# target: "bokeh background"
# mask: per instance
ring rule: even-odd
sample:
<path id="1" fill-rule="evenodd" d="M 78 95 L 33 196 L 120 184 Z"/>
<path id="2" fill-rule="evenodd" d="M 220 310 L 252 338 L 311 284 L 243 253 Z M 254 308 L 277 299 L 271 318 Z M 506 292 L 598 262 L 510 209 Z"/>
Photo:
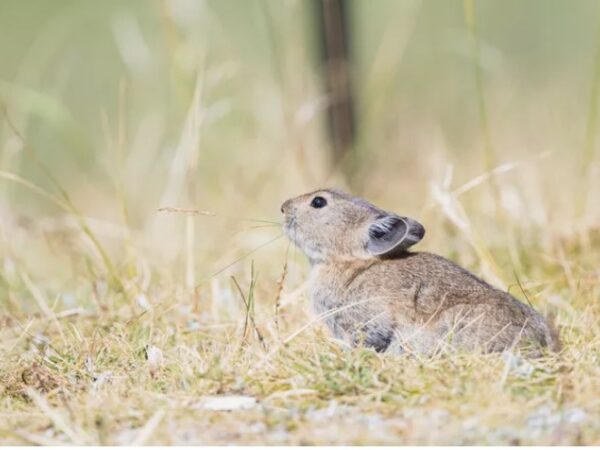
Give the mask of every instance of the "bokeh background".
<path id="1" fill-rule="evenodd" d="M 501 214 L 514 216 L 515 224 L 570 233 L 597 219 L 596 147 L 598 1 L 387 1 L 346 3 L 347 44 L 354 113 L 354 139 L 342 165 L 336 164 L 328 120 L 328 94 L 317 1 L 207 1 L 185 0 L 145 1 L 3 1 L 0 5 L 0 91 L 5 115 L 0 126 L 1 170 L 23 177 L 49 193 L 57 190 L 24 147 L 29 146 L 57 180 L 115 258 L 123 258 L 123 239 L 158 267 L 180 277 L 188 246 L 199 256 L 188 270 L 188 284 L 195 283 L 244 247 L 259 243 L 267 231 L 254 229 L 231 237 L 241 215 L 277 221 L 279 204 L 288 197 L 323 186 L 343 187 L 401 213 L 417 216 L 428 224 L 427 248 L 445 251 L 448 237 L 435 228 L 448 226 L 453 234 L 444 195 L 506 163 L 519 165 L 486 180 L 460 199 L 470 205 L 467 219 L 480 225 L 488 245 L 508 246 Z M 0 182 L 4 257 L 22 260 L 48 282 L 68 282 L 74 269 L 66 252 L 53 252 L 48 240 L 78 226 L 69 215 L 42 196 L 6 178 Z M 156 212 L 159 207 L 194 208 L 214 212 L 218 218 L 197 217 L 192 226 L 181 216 Z"/>

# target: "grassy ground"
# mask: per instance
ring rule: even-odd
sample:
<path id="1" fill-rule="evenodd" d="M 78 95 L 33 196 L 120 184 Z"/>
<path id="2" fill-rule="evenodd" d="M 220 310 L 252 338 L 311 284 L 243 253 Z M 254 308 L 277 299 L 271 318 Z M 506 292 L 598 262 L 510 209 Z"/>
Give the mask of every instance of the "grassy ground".
<path id="1" fill-rule="evenodd" d="M 34 314 L 2 314 L 1 343 L 2 443 L 69 443 L 124 444 L 134 442 L 178 444 L 271 443 L 320 444 L 334 443 L 493 444 L 597 444 L 600 439 L 600 356 L 598 286 L 598 274 L 581 272 L 574 266 L 578 294 L 569 290 L 564 272 L 557 270 L 546 298 L 563 291 L 566 299 L 555 301 L 565 349 L 558 355 L 535 361 L 499 355 L 480 356 L 462 355 L 424 359 L 412 356 L 381 355 L 365 349 L 347 350 L 329 339 L 312 321 L 305 298 L 282 295 L 277 322 L 274 317 L 277 283 L 252 291 L 242 279 L 240 296 L 227 282 L 213 284 L 213 294 L 203 294 L 197 299 L 175 292 L 172 285 L 150 285 L 150 308 L 139 298 L 137 303 L 108 292 L 90 291 L 98 306 Z M 249 395 L 258 401 L 249 408 L 231 411 L 206 411 L 205 396 Z M 230 297 L 239 311 L 228 320 L 215 310 L 221 295 Z M 242 296 L 258 305 L 250 320 L 245 319 Z M 543 307 L 541 298 L 533 303 Z"/>
<path id="2" fill-rule="evenodd" d="M 94 443 L 98 444 L 153 443 L 289 443 L 302 444 L 353 443 L 472 444 L 591 444 L 600 442 L 600 278 L 597 263 L 600 259 L 600 232 L 596 227 L 557 236 L 504 215 L 504 224 L 520 237 L 511 257 L 509 239 L 492 248 L 477 246 L 495 239 L 472 225 L 452 225 L 470 216 L 468 203 L 461 209 L 455 193 L 453 198 L 423 211 L 424 223 L 431 224 L 432 242 L 448 242 L 437 250 L 489 277 L 514 280 L 507 288 L 546 314 L 554 315 L 565 346 L 560 354 L 531 362 L 514 355 L 453 355 L 424 359 L 414 355 L 393 356 L 362 349 L 349 349 L 331 339 L 312 314 L 303 287 L 307 264 L 281 237 L 277 224 L 239 225 L 239 220 L 166 212 L 174 222 L 197 221 L 192 236 L 218 236 L 223 245 L 214 255 L 193 260 L 209 274 L 190 289 L 185 282 L 185 269 L 142 255 L 133 238 L 97 238 L 129 249 L 129 255 L 107 264 L 70 214 L 57 224 L 12 223 L 9 247 L 31 253 L 6 257 L 2 280 L 5 303 L 0 330 L 0 437 L 3 443 Z M 246 396 L 249 404 L 214 406 L 212 396 Z M 55 264 L 69 269 L 71 280 L 53 288 Z M 480 184 L 471 195 L 474 205 L 481 203 L 486 184 Z M 228 248 L 240 234 L 245 237 L 238 247 Z M 36 257 L 43 271 L 33 279 Z M 223 232 L 231 220 L 238 233 Z M 179 242 L 189 243 L 189 235 L 174 235 Z M 430 197 L 445 199 L 442 188 Z M 119 251 L 105 250 L 109 258 Z"/>
<path id="3" fill-rule="evenodd" d="M 600 444 L 600 182 L 597 152 L 597 94 L 599 79 L 594 2 L 527 2 L 485 2 L 475 12 L 471 2 L 382 2 L 374 9 L 355 2 L 358 114 L 357 172 L 352 180 L 332 171 L 327 162 L 324 103 L 310 43 L 313 36 L 302 2 L 214 2 L 158 1 L 154 2 L 18 1 L 0 4 L 0 91 L 3 109 L 0 126 L 0 444 L 40 443 L 121 444 L 278 444 Z M 419 248 L 450 257 L 554 319 L 565 345 L 559 354 L 528 361 L 516 355 L 395 356 L 348 348 L 332 339 L 313 314 L 304 287 L 308 269 L 305 259 L 280 236 L 279 205 L 287 198 L 323 186 L 343 187 L 391 210 L 417 218 L 428 230 Z"/>

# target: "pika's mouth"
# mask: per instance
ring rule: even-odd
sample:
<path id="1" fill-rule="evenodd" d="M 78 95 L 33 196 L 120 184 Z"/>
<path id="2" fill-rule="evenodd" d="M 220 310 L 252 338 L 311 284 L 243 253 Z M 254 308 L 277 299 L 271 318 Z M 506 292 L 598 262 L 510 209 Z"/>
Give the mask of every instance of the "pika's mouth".
<path id="1" fill-rule="evenodd" d="M 296 217 L 292 215 L 288 215 L 286 214 L 285 218 L 284 216 L 283 230 L 286 236 L 292 240 L 294 240 L 294 237 L 296 229 Z"/>

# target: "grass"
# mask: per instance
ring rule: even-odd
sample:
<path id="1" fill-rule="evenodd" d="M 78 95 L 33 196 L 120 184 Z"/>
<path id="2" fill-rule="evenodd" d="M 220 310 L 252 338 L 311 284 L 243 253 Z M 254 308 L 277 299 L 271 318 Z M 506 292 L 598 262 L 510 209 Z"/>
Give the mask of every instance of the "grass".
<path id="1" fill-rule="evenodd" d="M 304 40 L 292 38 L 272 44 L 291 25 L 301 33 L 302 2 L 247 2 L 247 10 L 228 2 L 208 2 L 197 11 L 195 2 L 120 3 L 55 1 L 52 11 L 23 10 L 17 1 L 0 18 L 27 20 L 20 28 L 1 27 L 0 56 L 10 62 L 16 48 L 24 53 L 13 71 L 0 65 L 0 92 L 4 109 L 0 130 L 0 444 L 600 444 L 600 206 L 592 201 L 600 190 L 594 148 L 595 100 L 589 98 L 598 77 L 588 58 L 595 53 L 597 16 L 581 6 L 569 10 L 580 17 L 570 35 L 582 51 L 544 61 L 545 84 L 520 74 L 511 38 L 527 43 L 530 36 L 511 29 L 494 35 L 490 20 L 514 7 L 474 9 L 474 2 L 449 2 L 448 30 L 462 30 L 453 51 L 431 44 L 430 38 L 444 32 L 430 3 L 401 6 L 394 1 L 357 15 L 366 21 L 355 25 L 367 44 L 357 44 L 357 62 L 369 87 L 359 102 L 360 143 L 359 194 L 386 208 L 418 218 L 428 231 L 419 248 L 449 257 L 552 317 L 562 333 L 563 351 L 535 361 L 515 355 L 447 355 L 428 358 L 379 354 L 367 349 L 350 349 L 332 339 L 312 310 L 305 291 L 308 268 L 303 256 L 280 235 L 279 206 L 286 198 L 326 185 L 346 186 L 346 180 L 327 165 L 323 107 L 318 78 Z M 562 16 L 562 9 L 539 8 L 531 21 L 543 25 Z M 73 57 L 90 48 L 106 56 L 102 67 Z M 589 199 L 581 211 L 582 164 L 586 173 Z M 500 69 L 494 65 L 494 44 L 507 61 Z M 36 45 L 27 42 L 19 30 L 35 29 Z M 395 37 L 402 46 L 402 56 L 390 54 Z M 152 48 L 140 61 L 131 50 Z M 481 128 L 493 128 L 493 162 L 491 135 Z"/>
<path id="2" fill-rule="evenodd" d="M 313 315 L 302 288 L 306 270 L 299 257 L 279 238 L 255 252 L 243 251 L 240 259 L 223 258 L 229 269 L 218 271 L 190 291 L 183 275 L 180 283 L 169 278 L 167 269 L 151 262 L 145 274 L 142 261 L 135 261 L 134 277 L 127 277 L 126 262 L 117 263 L 122 275 L 118 284 L 109 284 L 110 275 L 99 256 L 80 255 L 90 267 L 81 264 L 76 270 L 78 292 L 69 295 L 36 282 L 18 261 L 3 271 L 2 283 L 6 304 L 0 335 L 1 437 L 2 443 L 60 443 L 99 444 L 155 443 L 176 444 L 271 443 L 320 444 L 334 443 L 491 444 L 593 444 L 600 440 L 600 372 L 599 305 L 600 279 L 594 262 L 600 259 L 600 230 L 591 228 L 583 233 L 588 244 L 582 245 L 581 236 L 557 236 L 550 241 L 550 250 L 540 248 L 547 237 L 521 228 L 526 244 L 519 247 L 524 268 L 511 291 L 523 299 L 523 291 L 538 310 L 555 315 L 565 347 L 560 354 L 531 362 L 502 355 L 456 355 L 425 358 L 379 354 L 367 349 L 348 349 L 332 340 Z M 246 395 L 259 401 L 253 408 L 230 411 L 206 411 L 202 403 L 206 396 Z M 61 229 L 65 242 L 87 240 L 87 235 L 77 228 Z M 251 228 L 250 233 L 279 235 L 275 228 Z M 82 251 L 54 243 L 55 251 L 76 254 Z M 490 258 L 508 260 L 499 247 L 490 251 Z M 464 227 L 459 239 L 477 244 L 467 235 L 472 227 Z M 199 216 L 198 229 L 214 216 Z M 26 306 L 32 296 L 38 308 Z M 12 230 L 29 236 L 32 230 Z M 173 220 L 187 220 L 175 214 Z"/>

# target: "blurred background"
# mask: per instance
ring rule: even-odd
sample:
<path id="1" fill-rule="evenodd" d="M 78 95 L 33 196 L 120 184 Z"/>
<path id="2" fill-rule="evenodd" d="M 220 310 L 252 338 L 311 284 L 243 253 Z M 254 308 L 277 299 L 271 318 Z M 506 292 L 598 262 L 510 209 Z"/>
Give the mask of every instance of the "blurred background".
<path id="1" fill-rule="evenodd" d="M 595 0 L 447 0 L 345 0 L 206 0 L 4 0 L 0 1 L 0 209 L 1 301 L 11 310 L 37 308 L 40 290 L 54 309 L 94 303 L 94 293 L 114 287 L 143 304 L 193 291 L 201 311 L 204 295 L 224 302 L 233 295 L 227 273 L 251 277 L 251 259 L 265 290 L 264 301 L 268 303 L 287 256 L 296 262 L 288 276 L 290 290 L 302 282 L 305 263 L 279 236 L 279 205 L 287 198 L 322 187 L 341 187 L 391 210 L 420 219 L 429 232 L 421 247 L 449 256 L 508 289 L 516 282 L 542 278 L 540 260 L 550 263 L 562 239 L 579 238 L 582 246 L 593 244 L 587 232 L 598 225 L 600 189 L 597 152 L 598 79 L 600 75 L 600 3 Z M 531 285 L 541 293 L 551 284 Z"/>

